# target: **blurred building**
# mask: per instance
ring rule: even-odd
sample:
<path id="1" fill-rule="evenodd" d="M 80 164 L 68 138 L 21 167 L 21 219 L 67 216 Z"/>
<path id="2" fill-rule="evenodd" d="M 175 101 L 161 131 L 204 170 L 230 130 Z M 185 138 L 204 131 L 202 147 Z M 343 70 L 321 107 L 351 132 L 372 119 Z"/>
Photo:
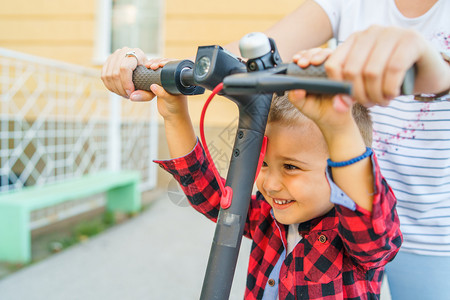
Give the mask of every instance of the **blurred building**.
<path id="1" fill-rule="evenodd" d="M 5 48 L 85 66 L 100 66 L 112 50 L 125 46 L 142 48 L 150 55 L 179 58 L 194 56 L 197 46 L 215 44 L 222 45 L 238 39 L 248 32 L 265 30 L 287 13 L 297 7 L 302 1 L 282 0 L 275 2 L 266 0 L 258 1 L 223 1 L 143 0 L 81 0 L 77 1 L 61 0 L 19 0 L 11 1 L 1 0 L 0 21 L 0 45 Z"/>
<path id="2" fill-rule="evenodd" d="M 252 31 L 262 31 L 268 28 L 283 16 L 297 7 L 302 1 L 282 0 L 275 2 L 267 0 L 257 1 L 240 1 L 236 0 L 224 1 L 212 0 L 208 1 L 160 0 L 81 0 L 77 1 L 61 0 L 21 0 L 11 1 L 1 0 L 0 21 L 0 46 L 26 53 L 90 67 L 101 67 L 108 55 L 116 49 L 124 46 L 141 48 L 150 56 L 161 56 L 173 58 L 189 58 L 195 55 L 197 46 L 214 44 L 223 45 L 235 40 Z M 215 116 L 212 122 L 222 125 L 228 125 L 230 116 L 235 114 L 232 105 L 222 104 L 211 107 L 212 112 Z M 199 103 L 194 100 L 191 109 L 194 121 L 198 120 Z"/>
<path id="3" fill-rule="evenodd" d="M 298 6 L 301 1 L 288 0 L 272 1 L 230 1 L 136 0 L 0 0 L 0 193 L 30 185 L 42 185 L 103 170 L 131 169 L 140 171 L 143 179 L 142 191 L 156 188 L 158 172 L 151 160 L 157 157 L 168 157 L 163 135 L 158 133 L 161 126 L 154 103 L 131 103 L 109 93 L 100 82 L 100 70 L 107 57 L 116 49 L 126 46 L 142 48 L 150 57 L 165 57 L 183 59 L 194 57 L 198 45 L 224 45 L 254 31 L 264 31 L 286 14 Z M 218 97 L 211 105 L 206 118 L 208 141 L 219 171 L 226 172 L 237 119 L 237 110 L 230 101 Z M 190 110 L 195 125 L 198 121 L 205 96 L 194 96 L 190 101 Z M 159 187 L 167 188 L 169 179 L 160 173 Z"/>

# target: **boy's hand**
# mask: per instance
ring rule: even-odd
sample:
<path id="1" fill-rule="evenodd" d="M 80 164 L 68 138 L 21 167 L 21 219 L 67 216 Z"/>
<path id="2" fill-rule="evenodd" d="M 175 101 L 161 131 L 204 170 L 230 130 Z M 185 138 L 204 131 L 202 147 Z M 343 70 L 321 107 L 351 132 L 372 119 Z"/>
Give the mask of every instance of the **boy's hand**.
<path id="1" fill-rule="evenodd" d="M 153 94 L 157 96 L 157 103 L 158 111 L 167 123 L 176 119 L 189 117 L 187 101 L 187 97 L 183 95 L 179 95 L 175 96 L 168 93 L 160 86 L 156 84 L 152 84 L 150 88 L 152 89 Z"/>
<path id="2" fill-rule="evenodd" d="M 301 51 L 295 55 L 294 54 L 293 60 L 299 67 L 305 68 L 311 65 L 320 65 L 325 63 L 325 62 L 333 52 L 333 50 L 326 48 L 311 48 L 313 49 L 305 50 Z M 349 111 L 352 105 L 355 101 L 351 97 L 347 95 L 343 95 L 338 97 L 333 97 L 331 100 L 335 109 L 340 112 L 345 112 Z M 299 92 L 299 93 L 295 92 L 290 95 L 291 102 L 295 101 L 297 97 L 303 98 L 305 93 Z"/>
<path id="3" fill-rule="evenodd" d="M 332 96 L 307 94 L 305 90 L 294 90 L 289 93 L 289 99 L 294 106 L 298 109 L 306 116 L 316 123 L 321 130 L 332 131 L 338 132 L 353 122 L 351 111 L 352 99 L 346 95 L 338 95 Z M 342 108 L 336 108 L 336 103 L 341 103 Z"/>
<path id="4" fill-rule="evenodd" d="M 317 95 L 309 95 L 303 90 L 294 90 L 289 93 L 289 99 L 300 111 L 316 123 L 320 127 L 326 126 L 332 128 L 341 126 L 347 123 L 351 119 L 350 109 L 354 101 L 350 96 L 346 95 L 327 96 Z M 300 67 L 305 68 L 311 65 L 322 65 L 332 53 L 332 49 L 322 48 L 314 48 L 312 49 L 301 51 L 295 55 L 293 59 Z"/>

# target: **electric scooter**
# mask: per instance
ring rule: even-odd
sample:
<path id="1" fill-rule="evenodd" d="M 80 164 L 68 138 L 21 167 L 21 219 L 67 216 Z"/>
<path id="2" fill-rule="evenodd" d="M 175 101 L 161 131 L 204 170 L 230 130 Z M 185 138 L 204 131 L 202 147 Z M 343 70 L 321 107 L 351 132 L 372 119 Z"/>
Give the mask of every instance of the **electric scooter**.
<path id="1" fill-rule="evenodd" d="M 188 60 L 174 61 L 155 71 L 139 65 L 133 73 L 133 79 L 136 89 L 149 91 L 151 84 L 156 83 L 172 94 L 196 95 L 204 93 L 206 88 L 231 100 L 238 106 L 239 120 L 225 185 L 221 187 L 222 193 L 221 206 L 209 258 L 200 298 L 204 300 L 229 298 L 251 196 L 252 189 L 258 169 L 259 159 L 264 140 L 264 134 L 273 94 L 283 94 L 286 90 L 303 89 L 309 93 L 332 94 L 352 94 L 352 86 L 348 83 L 328 80 L 323 66 L 313 66 L 303 69 L 293 63 L 283 64 L 274 40 L 261 33 L 249 33 L 240 40 L 240 49 L 242 57 L 247 58 L 246 62 L 217 45 L 199 47 L 194 62 Z M 414 79 L 414 69 L 412 68 L 407 72 L 402 88 L 402 94 L 412 94 Z"/>

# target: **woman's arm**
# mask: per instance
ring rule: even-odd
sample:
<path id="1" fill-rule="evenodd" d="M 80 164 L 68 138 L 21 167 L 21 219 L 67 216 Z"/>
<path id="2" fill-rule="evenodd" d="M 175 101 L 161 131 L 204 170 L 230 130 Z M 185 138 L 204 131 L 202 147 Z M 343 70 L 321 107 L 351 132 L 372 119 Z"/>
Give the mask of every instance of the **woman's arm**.
<path id="1" fill-rule="evenodd" d="M 286 16 L 264 32 L 269 37 L 274 39 L 281 56 L 285 61 L 290 61 L 295 53 L 301 50 L 321 46 L 333 37 L 332 27 L 329 19 L 322 7 L 312 0 L 307 0 L 295 10 Z M 237 40 L 223 47 L 236 55 L 240 55 L 239 48 L 239 40 Z"/>

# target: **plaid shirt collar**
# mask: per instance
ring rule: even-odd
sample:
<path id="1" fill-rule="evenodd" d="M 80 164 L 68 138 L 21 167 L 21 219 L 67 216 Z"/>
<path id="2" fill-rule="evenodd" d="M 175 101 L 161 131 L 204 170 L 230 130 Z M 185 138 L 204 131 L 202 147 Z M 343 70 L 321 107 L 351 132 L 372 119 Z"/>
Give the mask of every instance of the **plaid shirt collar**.
<path id="1" fill-rule="evenodd" d="M 336 211 L 334 207 L 328 212 L 324 215 L 315 218 L 299 224 L 298 227 L 299 234 L 303 237 L 308 236 L 310 232 L 314 231 L 319 232 L 329 230 L 331 230 L 338 227 L 338 219 L 336 216 Z M 281 224 L 276 220 L 274 216 L 273 209 L 271 209 L 270 214 L 279 230 L 280 230 L 282 242 L 285 250 L 287 246 L 287 241 L 288 225 Z M 257 192 L 257 197 L 261 200 L 265 201 L 265 200 L 260 192 Z M 265 203 L 269 205 L 266 201 Z"/>
<path id="2" fill-rule="evenodd" d="M 326 214 L 310 220 L 299 224 L 299 233 L 303 236 L 307 235 L 312 231 L 320 231 L 329 230 L 337 227 L 338 223 L 338 219 L 336 217 L 336 212 L 334 208 L 333 208 Z"/>

